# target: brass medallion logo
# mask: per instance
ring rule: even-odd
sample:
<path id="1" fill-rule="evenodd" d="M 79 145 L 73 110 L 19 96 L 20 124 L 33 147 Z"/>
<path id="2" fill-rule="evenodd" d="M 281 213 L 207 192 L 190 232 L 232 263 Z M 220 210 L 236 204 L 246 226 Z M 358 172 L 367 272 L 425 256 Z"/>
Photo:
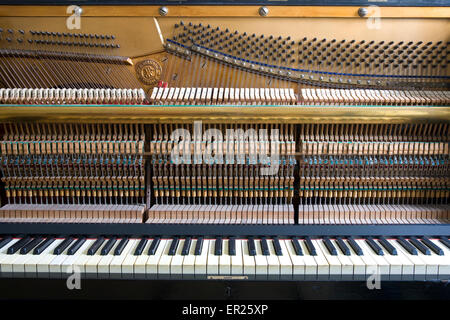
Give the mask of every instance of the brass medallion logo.
<path id="1" fill-rule="evenodd" d="M 150 60 L 144 60 L 136 64 L 135 68 L 138 79 L 143 83 L 147 85 L 156 85 L 160 79 L 161 75 L 162 69 L 160 65 L 157 61 L 149 59 Z"/>

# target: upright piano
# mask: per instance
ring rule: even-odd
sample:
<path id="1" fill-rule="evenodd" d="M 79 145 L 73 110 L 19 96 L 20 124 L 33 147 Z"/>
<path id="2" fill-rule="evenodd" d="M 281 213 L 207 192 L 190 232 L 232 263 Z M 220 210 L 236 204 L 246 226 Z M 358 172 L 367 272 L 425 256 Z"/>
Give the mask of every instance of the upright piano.
<path id="1" fill-rule="evenodd" d="M 196 287 L 180 296 L 189 299 L 209 285 L 222 286 L 230 294 L 238 285 L 259 284 L 247 298 L 268 287 L 272 297 L 280 297 L 275 288 L 304 288 L 320 283 L 377 286 L 377 282 L 447 285 L 450 275 L 450 119 L 449 26 L 450 8 L 445 0 L 390 0 L 382 2 L 342 0 L 233 1 L 233 5 L 205 0 L 169 1 L 55 1 L 0 1 L 0 285 L 52 287 L 54 283 L 66 290 L 64 281 L 74 275 L 106 287 L 111 283 L 164 291 L 171 286 Z M 8 297 L 26 297 L 27 290 Z"/>

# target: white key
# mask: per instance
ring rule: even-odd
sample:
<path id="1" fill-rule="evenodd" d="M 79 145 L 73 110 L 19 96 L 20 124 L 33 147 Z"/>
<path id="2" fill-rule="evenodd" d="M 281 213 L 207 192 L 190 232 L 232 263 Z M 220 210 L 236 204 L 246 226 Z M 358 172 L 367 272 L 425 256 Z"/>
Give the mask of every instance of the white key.
<path id="1" fill-rule="evenodd" d="M 267 239 L 267 242 L 270 255 L 266 256 L 267 260 L 268 268 L 268 274 L 271 275 L 280 275 L 280 263 L 279 258 L 276 254 L 273 244 L 273 240 L 272 240 Z"/>
<path id="2" fill-rule="evenodd" d="M 248 244 L 248 240 L 241 240 L 242 249 L 243 261 L 243 267 L 244 275 L 255 275 L 256 273 L 256 269 L 255 256 L 251 256 L 249 255 Z"/>
<path id="3" fill-rule="evenodd" d="M 97 266 L 100 261 L 104 256 L 101 255 L 101 251 L 102 249 L 106 244 L 108 240 L 106 238 L 105 240 L 98 249 L 93 255 L 89 255 L 89 257 L 85 263 L 84 268 L 85 273 L 94 275 L 98 276 L 98 271 Z"/>
<path id="4" fill-rule="evenodd" d="M 13 264 L 16 259 L 20 257 L 20 249 L 15 253 L 11 255 L 7 254 L 7 252 L 8 248 L 15 244 L 17 242 L 21 240 L 19 239 L 13 239 L 5 246 L 1 249 L 0 254 L 0 268 L 2 273 L 12 273 L 13 269 Z"/>
<path id="5" fill-rule="evenodd" d="M 189 252 L 184 258 L 182 266 L 182 271 L 183 275 L 194 275 L 195 273 L 195 257 L 196 259 L 195 252 L 196 240 L 192 239 L 190 245 Z"/>
<path id="6" fill-rule="evenodd" d="M 244 266 L 243 258 L 242 253 L 242 244 L 243 240 L 240 240 L 236 239 L 235 242 L 235 248 L 236 254 L 233 256 L 231 256 L 231 274 L 234 275 L 242 275 L 244 272 L 243 268 Z"/>
<path id="7" fill-rule="evenodd" d="M 200 255 L 195 256 L 195 265 L 194 267 L 195 275 L 205 275 L 207 272 L 207 262 L 209 246 L 209 240 L 203 240 L 202 250 Z"/>
<path id="8" fill-rule="evenodd" d="M 313 256 L 309 255 L 309 251 L 307 249 L 305 241 L 299 241 L 302 247 L 306 259 L 308 256 L 308 260 L 313 260 L 314 262 L 309 261 L 306 263 L 305 275 L 316 275 L 321 278 L 328 278 L 330 273 L 330 266 L 326 258 L 321 253 L 313 242 L 314 246 L 316 247 L 316 251 L 317 255 Z M 314 270 L 315 273 L 310 272 Z"/>
<path id="9" fill-rule="evenodd" d="M 87 239 L 86 241 L 87 245 L 86 248 L 81 250 L 77 251 L 77 257 L 73 262 L 73 266 L 74 270 L 77 269 L 82 273 L 86 273 L 85 266 L 88 260 L 91 256 L 88 253 L 89 248 L 95 243 L 96 239 Z"/>
<path id="10" fill-rule="evenodd" d="M 146 273 L 146 268 L 147 260 L 149 259 L 148 250 L 150 246 L 153 241 L 153 239 L 148 239 L 148 240 L 141 254 L 142 255 L 137 256 L 133 266 L 133 272 L 135 276 L 138 275 L 142 275 Z"/>
<path id="11" fill-rule="evenodd" d="M 363 251 L 364 255 L 366 255 L 370 257 L 374 261 L 376 265 L 366 269 L 366 275 L 369 276 L 374 274 L 375 273 L 379 274 L 382 277 L 387 277 L 389 276 L 390 266 L 389 264 L 383 256 L 380 256 L 375 253 L 364 240 L 359 239 L 354 241 L 360 246 Z"/>
<path id="12" fill-rule="evenodd" d="M 215 240 L 206 240 L 209 242 L 208 246 L 209 246 L 207 258 L 207 274 L 210 275 L 218 275 L 219 273 L 219 256 L 215 256 Z"/>
<path id="13" fill-rule="evenodd" d="M 323 241 L 321 240 L 312 240 L 313 243 L 316 248 L 317 253 L 320 257 L 321 255 L 325 257 L 328 263 L 329 267 L 329 273 L 330 277 L 336 278 L 337 277 L 341 278 L 341 270 L 342 266 L 340 261 L 337 256 L 334 256 L 330 254 Z"/>
<path id="14" fill-rule="evenodd" d="M 268 273 L 268 266 L 267 257 L 262 254 L 262 250 L 260 240 L 254 240 L 255 245 L 256 249 L 256 255 L 254 256 L 255 260 L 256 271 L 256 275 L 267 275 Z"/>
<path id="15" fill-rule="evenodd" d="M 25 272 L 25 263 L 29 260 L 34 256 L 31 249 L 31 251 L 26 254 L 19 254 L 18 258 L 13 261 L 12 262 L 12 272 L 15 274 L 24 274 Z M 19 250 L 17 253 L 18 253 L 21 251 Z"/>
<path id="16" fill-rule="evenodd" d="M 395 257 L 393 262 L 389 261 L 391 263 L 402 266 L 401 267 L 401 272 L 402 278 L 412 277 L 414 273 L 414 264 L 396 247 L 396 241 L 391 239 L 386 240 L 397 250 L 397 256 L 392 256 L 390 257 Z M 388 254 L 390 253 L 386 253 L 386 257 Z M 392 269 L 391 267 L 391 271 L 392 273 Z"/>
<path id="17" fill-rule="evenodd" d="M 271 255 L 272 253 L 272 248 L 274 253 L 278 260 L 279 265 L 280 269 L 280 275 L 287 275 L 291 276 L 293 273 L 293 265 L 289 256 L 288 250 L 287 249 L 284 244 L 284 240 L 279 240 L 280 246 L 282 251 L 282 255 L 281 256 L 277 256 L 274 249 L 269 245 L 269 249 L 271 250 Z"/>
<path id="18" fill-rule="evenodd" d="M 361 258 L 363 256 L 358 256 L 356 253 L 349 244 L 349 243 L 344 240 L 346 244 L 350 251 L 350 255 L 345 257 L 348 257 L 350 261 L 353 266 L 353 275 L 354 279 L 361 279 L 365 278 L 366 274 L 366 265 L 365 261 Z M 343 255 L 339 248 L 338 249 L 338 254 L 342 254 Z"/>
<path id="19" fill-rule="evenodd" d="M 290 259 L 292 271 L 292 275 L 296 276 L 301 275 L 302 277 L 305 273 L 305 263 L 303 257 L 296 254 L 295 249 L 293 245 L 291 240 L 280 240 L 280 245 L 282 249 L 283 253 L 283 255 Z M 283 270 L 283 265 L 282 268 Z"/>
<path id="20" fill-rule="evenodd" d="M 0 250 L 0 271 L 2 271 L 3 273 L 2 264 L 6 261 L 12 256 L 10 255 L 8 255 L 7 252 L 8 248 L 10 247 L 20 240 L 21 239 L 13 238 L 11 241 L 2 248 Z"/>
<path id="21" fill-rule="evenodd" d="M 31 256 L 31 258 L 27 260 L 24 264 L 25 273 L 37 275 L 37 266 L 39 262 L 47 256 L 49 255 L 53 255 L 53 250 L 61 243 L 55 240 L 43 251 L 39 255 L 35 255 L 30 252 Z"/>
<path id="22" fill-rule="evenodd" d="M 66 273 L 66 270 L 63 270 L 62 264 L 69 256 L 67 253 L 68 249 L 74 244 L 76 240 L 75 240 L 71 242 L 71 243 L 62 253 L 58 255 L 54 255 L 54 257 L 49 264 L 49 272 L 57 276 L 61 276 L 63 272 Z"/>
<path id="23" fill-rule="evenodd" d="M 112 274 L 123 275 L 124 273 L 122 270 L 122 266 L 123 262 L 128 255 L 133 253 L 130 252 L 134 247 L 135 249 L 136 243 L 140 240 L 134 239 L 129 239 L 128 243 L 127 243 L 122 252 L 120 255 L 114 255 L 112 260 L 111 260 L 109 269 L 110 275 Z M 116 248 L 122 239 L 118 239 L 117 243 Z"/>
<path id="24" fill-rule="evenodd" d="M 162 274 L 166 275 L 170 274 L 170 266 L 173 256 L 169 254 L 170 247 L 173 241 L 174 240 L 166 240 L 167 244 L 162 254 L 158 264 L 158 274 Z"/>
<path id="25" fill-rule="evenodd" d="M 142 239 L 136 239 L 134 244 L 131 248 L 129 252 L 126 256 L 122 263 L 122 274 L 127 276 L 134 275 L 135 264 L 139 256 L 134 255 L 136 248 L 141 240 Z M 141 256 L 145 254 L 142 252 Z"/>
<path id="26" fill-rule="evenodd" d="M 174 256 L 173 255 L 172 260 L 170 266 L 170 274 L 177 274 L 181 275 L 183 270 L 182 271 L 184 256 L 180 253 L 182 253 L 182 249 L 184 245 L 185 240 L 180 238 L 177 249 Z"/>
<path id="27" fill-rule="evenodd" d="M 224 275 L 230 275 L 231 273 L 231 257 L 229 254 L 229 240 L 223 240 L 222 245 L 222 255 L 219 256 L 219 274 Z"/>
<path id="28" fill-rule="evenodd" d="M 438 273 L 439 271 L 439 278 L 442 279 L 449 279 L 450 273 L 450 249 L 443 244 L 439 241 L 435 239 L 430 239 L 430 241 L 443 250 L 444 254 L 444 255 L 440 256 L 436 254 L 432 251 L 432 255 L 435 255 L 439 268 Z"/>
<path id="29" fill-rule="evenodd" d="M 343 254 L 338 245 L 336 240 L 331 240 L 331 242 L 334 246 L 336 248 L 337 256 L 341 264 L 341 271 L 342 279 L 353 279 L 354 273 L 354 266 L 353 262 L 350 258 L 350 256 L 347 256 Z"/>
<path id="30" fill-rule="evenodd" d="M 401 278 L 403 266 L 402 268 L 402 261 L 399 257 L 395 255 L 391 255 L 377 240 L 374 240 L 379 246 L 383 248 L 384 256 L 383 256 L 390 266 L 389 271 L 390 279 L 396 279 Z"/>
<path id="31" fill-rule="evenodd" d="M 156 251 L 154 255 L 150 255 L 147 261 L 146 266 L 146 274 L 149 275 L 157 275 L 158 273 L 158 268 L 159 262 L 164 251 L 166 246 L 171 241 L 167 240 L 161 239 Z"/>
<path id="32" fill-rule="evenodd" d="M 110 265 L 114 257 L 114 252 L 121 239 L 116 239 L 115 243 L 106 255 L 101 255 L 101 257 L 97 264 L 97 275 L 108 276 L 110 275 Z M 105 246 L 109 240 L 110 239 L 106 240 L 102 247 Z M 101 253 L 101 249 L 99 249 L 100 255 Z"/>
<path id="33" fill-rule="evenodd" d="M 74 269 L 75 262 L 78 258 L 85 251 L 91 246 L 93 242 L 86 240 L 77 251 L 76 253 L 72 255 L 68 255 L 61 265 L 61 269 L 62 275 L 64 275 L 70 276 L 72 273 L 80 271 L 75 268 Z M 75 243 L 74 241 L 69 248 Z"/>
<path id="34" fill-rule="evenodd" d="M 319 275 L 323 277 L 324 276 L 328 277 L 329 273 L 329 266 L 327 261 L 324 257 L 319 255 L 314 256 L 310 255 L 304 240 L 299 240 L 299 243 L 302 249 L 304 262 L 305 262 L 305 276 L 310 277 L 315 277 Z"/>

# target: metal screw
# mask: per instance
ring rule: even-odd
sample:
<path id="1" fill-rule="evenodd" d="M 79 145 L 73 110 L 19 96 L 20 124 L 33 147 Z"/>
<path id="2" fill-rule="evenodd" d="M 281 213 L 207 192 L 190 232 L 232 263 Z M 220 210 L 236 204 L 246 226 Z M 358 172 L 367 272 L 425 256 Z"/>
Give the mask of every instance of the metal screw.
<path id="1" fill-rule="evenodd" d="M 368 13 L 368 12 L 367 8 L 364 8 L 362 7 L 358 9 L 358 15 L 363 18 L 364 17 L 366 17 Z"/>
<path id="2" fill-rule="evenodd" d="M 267 7 L 263 6 L 259 8 L 259 15 L 264 17 L 268 15 L 269 11 L 269 9 Z"/>
<path id="3" fill-rule="evenodd" d="M 168 9 L 168 8 L 164 6 L 159 8 L 159 13 L 161 16 L 165 16 L 167 15 L 169 10 Z"/>

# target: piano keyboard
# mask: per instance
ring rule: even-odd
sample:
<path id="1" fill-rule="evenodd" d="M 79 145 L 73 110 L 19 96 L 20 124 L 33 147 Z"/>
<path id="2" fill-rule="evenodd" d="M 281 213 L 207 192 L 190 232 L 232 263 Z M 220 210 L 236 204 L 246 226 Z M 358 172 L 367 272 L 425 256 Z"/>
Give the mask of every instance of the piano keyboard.
<path id="1" fill-rule="evenodd" d="M 344 237 L 303 238 L 253 237 L 249 238 L 229 237 L 206 238 L 200 237 L 171 237 L 133 238 L 109 236 L 96 238 L 76 237 L 59 238 L 36 236 L 26 236 L 21 238 L 13 237 L 3 237 L 0 241 L 0 272 L 2 277 L 39 277 L 62 278 L 69 276 L 75 269 L 82 273 L 82 277 L 107 278 L 191 278 L 244 279 L 319 280 L 364 280 L 376 273 L 383 280 L 413 280 L 450 279 L 450 240 L 446 237 L 435 238 L 423 237 L 368 237 L 364 238 Z"/>

